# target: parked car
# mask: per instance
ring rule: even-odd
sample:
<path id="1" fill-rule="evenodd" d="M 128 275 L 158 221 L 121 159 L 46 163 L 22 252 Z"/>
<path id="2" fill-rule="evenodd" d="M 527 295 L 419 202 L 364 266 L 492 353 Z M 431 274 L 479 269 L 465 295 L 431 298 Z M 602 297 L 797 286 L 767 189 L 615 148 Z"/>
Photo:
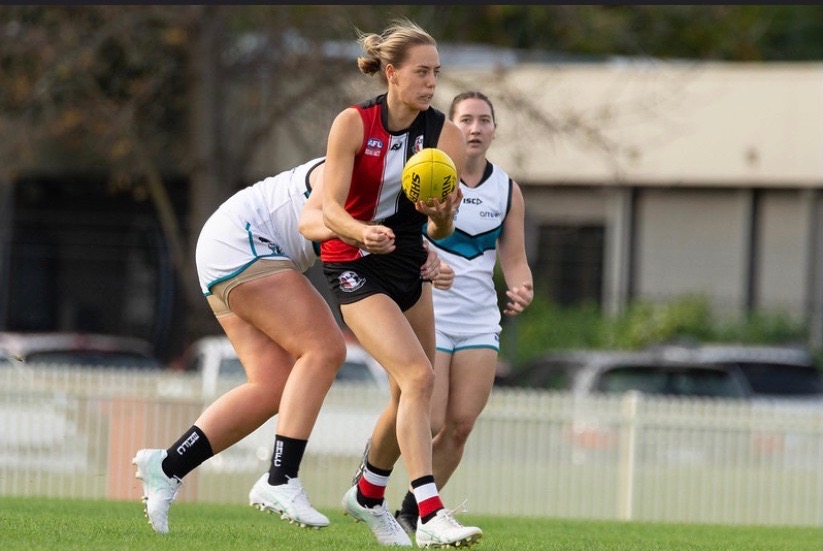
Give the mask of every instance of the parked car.
<path id="1" fill-rule="evenodd" d="M 203 396 L 216 396 L 245 378 L 245 372 L 229 339 L 224 336 L 207 336 L 197 340 L 185 351 L 183 361 L 185 370 L 200 373 L 202 383 Z M 335 383 L 360 383 L 388 389 L 388 378 L 382 366 L 359 344 L 349 341 L 347 345 L 347 358 L 337 373 Z"/>
<path id="2" fill-rule="evenodd" d="M 500 380 L 500 385 L 536 388 L 572 392 L 578 395 L 627 392 L 632 390 L 651 395 L 692 396 L 723 398 L 744 398 L 749 392 L 747 383 L 736 367 L 732 366 L 672 357 L 663 351 L 648 350 L 636 352 L 614 351 L 573 351 L 553 352 L 533 361 L 506 378 Z"/>
<path id="3" fill-rule="evenodd" d="M 651 394 L 695 395 L 714 395 L 724 397 L 823 399 L 823 372 L 816 366 L 812 357 L 806 350 L 793 347 L 707 344 L 694 346 L 666 345 L 639 352 L 607 351 L 565 351 L 549 353 L 498 381 L 502 386 L 516 386 L 580 392 L 616 392 L 635 390 Z M 712 388 L 706 386 L 710 378 L 715 378 Z M 661 370 L 671 374 L 663 378 Z"/>
<path id="4" fill-rule="evenodd" d="M 751 397 L 800 398 L 823 398 L 823 372 L 817 367 L 811 354 L 805 349 L 793 347 L 729 345 L 721 344 L 705 344 L 700 346 L 690 347 L 669 346 L 664 348 L 666 355 L 686 358 L 695 361 L 734 366 L 739 369 L 746 381 Z"/>
<path id="5" fill-rule="evenodd" d="M 70 368 L 158 370 L 166 366 L 152 355 L 153 346 L 143 339 L 112 335 L 62 332 L 46 333 L 0 332 L 0 372 L 4 369 L 16 378 L 20 375 L 27 383 L 26 387 L 31 394 L 25 398 L 0 396 L 0 468 L 35 469 L 57 473 L 70 473 L 88 469 L 94 453 L 90 443 L 93 436 L 79 414 L 83 402 L 65 390 L 68 380 L 55 383 L 53 378 L 47 377 L 34 383 L 30 375 L 35 372 L 44 375 L 52 368 Z M 49 368 L 41 371 L 33 367 Z"/>
<path id="6" fill-rule="evenodd" d="M 761 461 L 771 461 L 781 465 L 798 467 L 809 466 L 807 458 L 819 456 L 820 440 L 800 424 L 799 420 L 823 411 L 823 374 L 817 366 L 812 356 L 804 348 L 777 346 L 753 346 L 710 344 L 688 349 L 684 352 L 701 361 L 708 361 L 735 366 L 740 370 L 747 382 L 752 406 L 751 413 L 753 419 L 770 420 L 787 414 L 793 416 L 793 420 L 788 426 L 771 429 L 756 421 L 752 434 L 752 449 Z M 673 348 L 670 353 L 684 353 Z"/>
<path id="7" fill-rule="evenodd" d="M 553 352 L 530 363 L 507 378 L 500 381 L 500 385 L 545 389 L 569 392 L 576 398 L 574 414 L 561 434 L 570 445 L 575 460 L 585 461 L 616 452 L 619 446 L 621 421 L 620 414 L 585 398 L 596 396 L 621 395 L 633 391 L 654 398 L 689 398 L 743 400 L 740 404 L 749 404 L 748 414 L 753 419 L 768 419 L 777 414 L 793 413 L 805 418 L 810 412 L 821 411 L 820 374 L 809 355 L 801 350 L 778 347 L 759 347 L 707 345 L 703 346 L 663 346 L 637 352 L 611 351 L 571 351 Z M 699 433 L 690 439 L 678 438 L 664 443 L 659 436 L 646 439 L 641 456 L 647 460 L 696 464 L 744 453 L 764 459 L 787 462 L 794 456 L 809 457 L 808 449 L 815 445 L 814 438 L 801 431 L 768 429 L 755 423 L 749 432 L 739 432 L 737 442 L 729 449 L 721 452 L 710 442 L 699 442 Z"/>
<path id="8" fill-rule="evenodd" d="M 326 398 L 314 426 L 306 449 L 307 453 L 326 455 L 347 455 L 359 457 L 379 415 L 389 398 L 387 374 L 380 364 L 361 346 L 353 341 L 347 341 L 347 358 L 337 373 L 331 392 Z M 228 338 L 221 335 L 200 338 L 184 351 L 182 363 L 186 372 L 196 374 L 196 384 L 201 385 L 203 399 L 210 400 L 245 381 L 245 372 Z M 256 472 L 265 467 L 271 456 L 273 435 L 276 431 L 277 417 L 275 416 L 233 446 L 210 459 L 204 466 L 205 471 L 228 472 Z M 185 395 L 188 388 L 166 388 L 167 395 Z M 351 399 L 350 392 L 355 393 L 355 398 Z"/>
<path id="9" fill-rule="evenodd" d="M 0 332 L 0 365 L 21 367 L 27 365 L 72 366 L 103 368 L 109 367 L 143 369 L 160 369 L 165 367 L 153 354 L 153 345 L 142 338 L 102 334 L 65 332 Z"/>

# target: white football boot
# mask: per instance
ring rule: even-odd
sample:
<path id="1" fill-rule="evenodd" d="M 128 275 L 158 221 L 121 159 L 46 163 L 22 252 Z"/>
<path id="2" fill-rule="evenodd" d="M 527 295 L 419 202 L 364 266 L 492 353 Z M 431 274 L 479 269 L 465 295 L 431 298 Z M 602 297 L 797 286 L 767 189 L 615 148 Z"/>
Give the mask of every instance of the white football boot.
<path id="1" fill-rule="evenodd" d="M 478 527 L 464 526 L 455 519 L 451 512 L 444 508 L 438 511 L 435 517 L 424 524 L 418 518 L 416 534 L 417 546 L 421 548 L 436 547 L 468 547 L 479 541 L 482 536 L 482 532 Z"/>
<path id="2" fill-rule="evenodd" d="M 412 541 L 387 508 L 385 498 L 381 504 L 372 508 L 364 507 L 357 502 L 357 486 L 352 486 L 344 496 L 342 502 L 344 513 L 353 517 L 356 522 L 363 522 L 369 527 L 379 543 L 385 546 L 397 546 L 412 547 Z"/>
<path id="3" fill-rule="evenodd" d="M 136 478 L 142 481 L 144 510 L 149 523 L 156 532 L 165 533 L 169 532 L 168 523 L 168 515 L 169 507 L 176 497 L 182 484 L 181 480 L 174 478 L 169 478 L 162 470 L 162 461 L 168 456 L 165 449 L 140 449 L 131 462 L 137 466 Z"/>
<path id="4" fill-rule="evenodd" d="M 262 511 L 266 511 L 278 514 L 281 518 L 303 527 L 311 527 L 317 529 L 328 526 L 330 522 L 328 518 L 314 509 L 309 503 L 307 494 L 298 478 L 290 478 L 286 484 L 273 486 L 268 483 L 268 473 L 264 473 L 252 488 L 249 494 L 250 505 Z"/>

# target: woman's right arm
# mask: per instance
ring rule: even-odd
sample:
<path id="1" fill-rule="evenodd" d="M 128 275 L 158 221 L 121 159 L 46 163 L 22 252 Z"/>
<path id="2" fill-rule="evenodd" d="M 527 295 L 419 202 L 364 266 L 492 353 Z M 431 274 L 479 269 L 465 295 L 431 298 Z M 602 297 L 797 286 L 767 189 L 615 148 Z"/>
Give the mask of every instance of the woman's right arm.
<path id="1" fill-rule="evenodd" d="M 356 220 L 346 211 L 345 206 L 350 190 L 355 156 L 363 141 L 364 131 L 361 117 L 355 109 L 349 108 L 340 113 L 335 119 L 329 132 L 324 175 L 323 217 L 325 225 L 341 238 L 363 243 L 366 250 L 372 253 L 387 253 L 394 250 L 394 234 L 389 228 L 379 225 L 372 225 Z"/>

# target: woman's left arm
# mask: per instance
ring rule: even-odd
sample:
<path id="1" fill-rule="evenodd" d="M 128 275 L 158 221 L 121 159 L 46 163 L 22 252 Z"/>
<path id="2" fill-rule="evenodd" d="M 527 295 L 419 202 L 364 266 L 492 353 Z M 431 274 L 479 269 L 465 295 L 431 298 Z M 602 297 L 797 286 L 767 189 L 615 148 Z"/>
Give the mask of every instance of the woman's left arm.
<path id="1" fill-rule="evenodd" d="M 498 258 L 500 262 L 507 288 L 506 294 L 509 300 L 503 313 L 509 316 L 519 315 L 532 302 L 534 295 L 532 274 L 529 266 L 525 249 L 525 205 L 522 193 L 516 182 L 512 181 L 512 204 L 504 222 L 503 231 L 498 242 Z"/>

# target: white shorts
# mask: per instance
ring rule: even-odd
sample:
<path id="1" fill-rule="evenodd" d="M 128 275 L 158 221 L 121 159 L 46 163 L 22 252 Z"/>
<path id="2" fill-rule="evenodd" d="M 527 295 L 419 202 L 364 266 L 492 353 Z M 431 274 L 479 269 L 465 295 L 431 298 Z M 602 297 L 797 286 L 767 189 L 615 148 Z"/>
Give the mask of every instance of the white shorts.
<path id="1" fill-rule="evenodd" d="M 304 272 L 318 259 L 318 248 L 300 234 L 298 228 L 300 213 L 306 201 L 306 171 L 311 165 L 305 164 L 297 169 L 278 174 L 239 191 L 223 203 L 206 221 L 199 236 L 195 251 L 197 272 L 201 290 L 205 296 L 209 296 L 212 287 L 222 282 L 233 279 L 261 259 L 291 261 L 297 271 Z"/>
<path id="2" fill-rule="evenodd" d="M 436 329 L 436 350 L 451 354 L 460 350 L 480 348 L 485 348 L 492 349 L 499 353 L 499 342 L 500 332 L 494 332 L 472 335 L 450 335 Z"/>

